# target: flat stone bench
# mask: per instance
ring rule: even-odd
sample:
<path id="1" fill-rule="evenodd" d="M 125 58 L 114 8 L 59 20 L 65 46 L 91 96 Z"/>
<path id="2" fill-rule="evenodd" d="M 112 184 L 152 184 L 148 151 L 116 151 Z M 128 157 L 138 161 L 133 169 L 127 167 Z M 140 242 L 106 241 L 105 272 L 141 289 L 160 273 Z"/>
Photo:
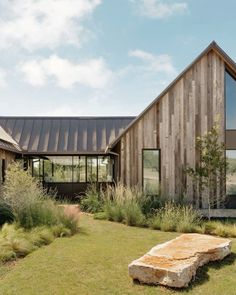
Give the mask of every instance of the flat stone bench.
<path id="1" fill-rule="evenodd" d="M 231 240 L 207 235 L 197 234 L 182 234 L 181 236 L 162 244 L 153 247 L 150 251 L 140 258 L 132 262 L 129 266 L 129 275 L 135 280 L 137 280 L 142 283 L 153 284 L 158 284 L 178 288 L 187 287 L 189 283 L 196 274 L 197 269 L 201 266 L 211 261 L 221 260 L 231 253 Z"/>

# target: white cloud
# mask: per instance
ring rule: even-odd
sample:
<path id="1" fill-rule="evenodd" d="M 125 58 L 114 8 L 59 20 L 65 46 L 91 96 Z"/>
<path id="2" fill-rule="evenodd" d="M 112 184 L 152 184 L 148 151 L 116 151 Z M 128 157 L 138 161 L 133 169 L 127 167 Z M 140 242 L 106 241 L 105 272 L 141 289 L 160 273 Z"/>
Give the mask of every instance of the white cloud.
<path id="1" fill-rule="evenodd" d="M 155 72 L 162 73 L 169 75 L 175 75 L 177 71 L 176 70 L 172 62 L 172 61 L 171 57 L 167 54 L 157 55 L 152 54 L 148 52 L 140 50 L 136 50 L 130 51 L 129 54 L 131 57 L 135 57 L 141 60 L 146 64 L 145 69 L 146 70 Z"/>
<path id="2" fill-rule="evenodd" d="M 101 0 L 11 0 L 13 1 L 0 0 L 0 47 L 6 48 L 15 45 L 30 50 L 45 48 L 54 48 L 61 45 L 68 44 L 73 44 L 77 46 L 81 44 L 82 39 L 86 34 L 86 30 L 83 25 L 84 19 L 88 17 L 101 2 Z"/>
<path id="3" fill-rule="evenodd" d="M 103 58 L 93 59 L 88 60 L 84 62 L 74 63 L 66 59 L 61 58 L 56 55 L 53 55 L 48 58 L 42 59 L 38 59 L 22 63 L 18 66 L 19 70 L 23 73 L 27 82 L 34 86 L 43 86 L 49 83 L 52 79 L 55 80 L 58 86 L 64 88 L 69 88 L 78 82 L 78 84 L 92 88 L 99 89 L 103 88 L 109 85 L 112 79 L 113 74 L 106 64 Z"/>
<path id="4" fill-rule="evenodd" d="M 182 14 L 188 11 L 188 6 L 186 2 L 171 2 L 167 3 L 167 1 L 157 0 L 131 0 L 131 2 L 135 4 L 137 8 L 138 13 L 145 16 L 152 18 L 162 19 L 170 17 L 177 14 Z"/>
<path id="5" fill-rule="evenodd" d="M 0 70 L 0 87 L 3 87 L 7 85 L 6 80 L 6 74 L 5 69 L 4 71 L 1 67 Z"/>

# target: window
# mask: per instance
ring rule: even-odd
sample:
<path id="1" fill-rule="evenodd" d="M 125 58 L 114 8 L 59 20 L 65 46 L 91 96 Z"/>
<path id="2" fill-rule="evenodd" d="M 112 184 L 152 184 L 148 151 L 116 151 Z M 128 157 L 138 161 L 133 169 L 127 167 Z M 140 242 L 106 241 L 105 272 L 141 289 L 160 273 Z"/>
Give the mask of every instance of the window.
<path id="1" fill-rule="evenodd" d="M 235 113 L 236 107 L 236 79 L 232 76 L 226 71 L 225 76 L 225 87 L 226 107 L 226 129 L 236 129 L 236 117 Z"/>
<path id="2" fill-rule="evenodd" d="M 72 156 L 51 156 L 47 158 L 52 162 L 52 177 L 51 181 L 54 182 L 72 182 Z"/>
<path id="3" fill-rule="evenodd" d="M 226 178 L 226 194 L 229 195 L 236 195 L 236 150 L 227 150 L 226 153 L 226 155 L 228 163 Z"/>
<path id="4" fill-rule="evenodd" d="M 73 159 L 73 182 L 86 182 L 86 157 L 84 156 L 74 156 Z"/>
<path id="5" fill-rule="evenodd" d="M 97 157 L 93 157 L 89 156 L 88 158 L 87 156 L 87 182 L 96 182 L 97 180 Z"/>
<path id="6" fill-rule="evenodd" d="M 159 194 L 160 176 L 160 170 L 159 172 L 160 166 L 160 151 L 158 150 L 143 150 L 143 188 L 145 193 L 149 195 L 157 195 Z"/>
<path id="7" fill-rule="evenodd" d="M 47 183 L 70 182 L 78 183 L 91 182 L 113 182 L 113 158 L 110 156 L 48 156 L 43 159 L 38 158 L 30 160 L 30 167 L 32 167 L 32 175 Z"/>
<path id="8" fill-rule="evenodd" d="M 43 173 L 42 164 L 42 160 L 38 159 L 33 159 L 32 162 L 32 174 L 33 176 L 38 178 L 41 177 L 42 177 Z"/>
<path id="9" fill-rule="evenodd" d="M 108 156 L 99 156 L 98 159 L 98 182 L 112 182 L 113 166 L 112 159 Z"/>

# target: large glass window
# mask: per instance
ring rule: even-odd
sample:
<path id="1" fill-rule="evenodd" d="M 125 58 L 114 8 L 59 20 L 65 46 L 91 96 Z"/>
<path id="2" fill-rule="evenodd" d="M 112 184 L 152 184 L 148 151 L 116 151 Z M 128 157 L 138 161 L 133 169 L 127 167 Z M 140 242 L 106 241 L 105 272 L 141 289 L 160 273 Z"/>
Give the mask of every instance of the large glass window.
<path id="1" fill-rule="evenodd" d="M 53 162 L 49 161 L 51 160 L 45 159 L 43 160 L 44 176 L 44 181 L 47 182 L 54 182 L 53 177 L 54 176 L 53 169 Z"/>
<path id="2" fill-rule="evenodd" d="M 145 193 L 149 195 L 158 195 L 159 193 L 160 179 L 160 173 L 159 169 L 160 165 L 159 166 L 160 160 L 160 154 L 159 150 L 143 150 L 143 188 Z"/>
<path id="3" fill-rule="evenodd" d="M 99 156 L 98 159 L 98 182 L 112 182 L 113 169 L 113 165 L 112 160 L 109 156 Z"/>
<path id="4" fill-rule="evenodd" d="M 97 180 L 97 157 L 93 157 L 89 156 L 88 158 L 87 156 L 87 182 L 96 182 Z"/>
<path id="5" fill-rule="evenodd" d="M 84 156 L 74 156 L 73 159 L 73 182 L 86 182 L 86 157 Z"/>
<path id="6" fill-rule="evenodd" d="M 42 162 L 43 164 L 42 160 L 38 159 L 33 159 L 32 162 L 32 174 L 33 176 L 38 178 L 43 176 L 43 171 Z"/>
<path id="7" fill-rule="evenodd" d="M 60 182 L 76 182 L 74 183 L 83 182 L 113 182 L 113 161 L 112 157 L 108 156 L 48 156 L 43 159 L 38 158 L 30 160 L 30 167 L 32 167 L 32 175 L 44 181 L 49 183 Z"/>
<path id="8" fill-rule="evenodd" d="M 52 182 L 72 182 L 72 156 L 50 156 L 48 158 L 52 164 Z"/>
<path id="9" fill-rule="evenodd" d="M 227 150 L 226 153 L 226 155 L 228 163 L 226 178 L 226 191 L 227 195 L 236 195 L 236 150 Z"/>
<path id="10" fill-rule="evenodd" d="M 236 79 L 227 72 L 225 74 L 225 86 L 226 106 L 226 129 L 236 129 L 236 85 Z"/>

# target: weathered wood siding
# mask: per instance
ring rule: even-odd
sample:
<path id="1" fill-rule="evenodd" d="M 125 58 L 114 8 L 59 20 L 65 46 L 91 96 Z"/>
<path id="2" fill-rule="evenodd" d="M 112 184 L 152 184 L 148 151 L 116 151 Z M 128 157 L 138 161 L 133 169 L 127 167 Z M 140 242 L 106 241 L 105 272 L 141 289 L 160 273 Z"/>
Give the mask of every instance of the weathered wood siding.
<path id="1" fill-rule="evenodd" d="M 221 140 L 224 141 L 224 74 L 225 66 L 224 62 L 218 54 L 212 50 L 202 57 L 171 87 L 167 93 L 163 96 L 125 133 L 120 142 L 120 181 L 126 185 L 142 185 L 142 149 L 149 148 L 161 148 L 161 189 L 163 196 L 177 197 L 185 192 L 190 202 L 192 202 L 198 207 L 201 201 L 195 192 L 195 186 L 184 171 L 187 165 L 194 166 L 197 162 L 199 156 L 196 151 L 195 146 L 197 136 L 202 135 L 211 128 L 218 114 L 220 116 L 221 136 Z"/>
<path id="2" fill-rule="evenodd" d="M 11 163 L 15 158 L 15 154 L 9 151 L 4 150 L 0 149 L 0 160 L 5 159 L 5 169 L 7 168 L 7 164 L 8 166 L 10 162 Z M 2 187 L 1 179 L 0 181 L 0 191 L 1 189 L 1 185 Z"/>
<path id="3" fill-rule="evenodd" d="M 7 165 L 12 162 L 15 158 L 15 154 L 12 152 L 0 149 L 0 159 L 5 159 L 6 169 L 7 167 Z"/>

